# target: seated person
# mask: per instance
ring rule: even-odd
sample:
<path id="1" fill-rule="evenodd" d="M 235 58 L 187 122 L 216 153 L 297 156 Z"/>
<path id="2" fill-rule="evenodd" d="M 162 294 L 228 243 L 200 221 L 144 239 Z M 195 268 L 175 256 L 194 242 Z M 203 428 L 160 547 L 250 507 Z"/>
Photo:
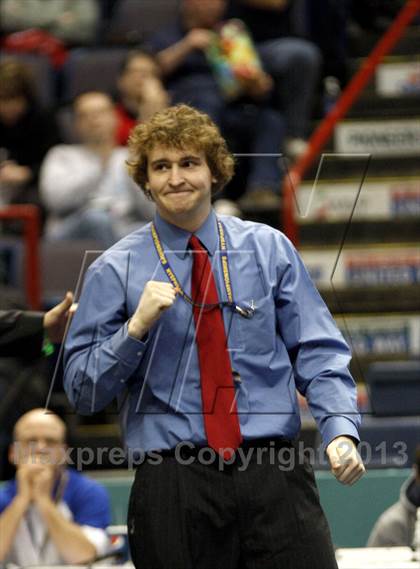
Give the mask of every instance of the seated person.
<path id="1" fill-rule="evenodd" d="M 261 70 L 243 84 L 244 90 L 243 96 L 231 102 L 227 101 L 206 57 L 206 51 L 212 40 L 214 31 L 223 20 L 228 6 L 227 0 L 181 0 L 179 19 L 171 26 L 158 32 L 150 41 L 150 47 L 156 54 L 157 60 L 160 64 L 165 82 L 174 103 L 186 103 L 207 113 L 219 126 L 229 141 L 241 139 L 246 130 L 247 151 L 251 154 L 248 180 L 246 188 L 247 199 L 244 203 L 248 209 L 277 207 L 279 200 L 278 193 L 281 177 L 277 154 L 282 153 L 283 134 L 284 130 L 282 117 L 278 111 L 267 104 L 267 99 L 274 84 L 269 74 Z"/>
<path id="2" fill-rule="evenodd" d="M 20 566 L 62 564 L 76 564 L 92 562 L 95 558 L 106 554 L 109 547 L 109 539 L 105 530 L 110 523 L 110 508 L 108 495 L 101 485 L 76 471 L 66 467 L 64 463 L 66 427 L 58 416 L 42 409 L 34 409 L 22 416 L 15 425 L 14 442 L 10 449 L 9 458 L 16 466 L 16 478 L 0 488 L 0 563 L 13 563 Z"/>
<path id="3" fill-rule="evenodd" d="M 169 97 L 160 79 L 160 69 L 153 55 L 141 50 L 136 50 L 129 52 L 124 61 L 117 81 L 118 93 L 118 101 L 116 107 L 118 120 L 117 143 L 126 146 L 131 129 L 140 121 L 148 120 L 154 112 L 164 109 L 169 103 Z"/>
<path id="4" fill-rule="evenodd" d="M 9 58 L 0 62 L 0 206 L 12 203 L 40 203 L 37 188 L 39 169 L 42 161 L 48 150 L 60 141 L 58 129 L 52 114 L 40 108 L 36 100 L 36 94 L 29 68 L 22 62 Z"/>
<path id="5" fill-rule="evenodd" d="M 416 522 L 416 516 L 419 517 L 418 524 L 420 521 L 420 444 L 416 451 L 415 462 L 413 466 L 413 471 L 411 475 L 401 488 L 399 501 L 394 504 L 381 515 L 375 524 L 368 540 L 367 547 L 413 546 Z M 417 539 L 420 539 L 420 527 L 417 531 L 419 532 Z M 420 549 L 420 542 L 415 545 Z"/>
<path id="6" fill-rule="evenodd" d="M 80 144 L 58 145 L 49 151 L 42 166 L 40 178 L 40 191 L 42 200 L 49 215 L 46 227 L 46 237 L 52 239 L 93 239 L 104 248 L 108 247 L 140 224 L 153 218 L 154 207 L 136 187 L 129 177 L 126 169 L 127 149 L 116 145 L 115 140 L 117 124 L 117 119 L 113 101 L 105 92 L 87 92 L 77 97 L 74 103 L 75 126 L 80 138 Z"/>

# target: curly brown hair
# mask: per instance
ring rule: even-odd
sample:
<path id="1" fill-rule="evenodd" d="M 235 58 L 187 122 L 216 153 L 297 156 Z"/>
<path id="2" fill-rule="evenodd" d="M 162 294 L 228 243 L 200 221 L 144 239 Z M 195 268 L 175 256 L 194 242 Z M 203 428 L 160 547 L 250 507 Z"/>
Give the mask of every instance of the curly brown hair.
<path id="1" fill-rule="evenodd" d="M 204 153 L 208 165 L 213 176 L 217 181 L 213 184 L 212 191 L 213 195 L 222 189 L 232 178 L 234 171 L 234 159 L 228 148 L 225 140 L 217 127 L 208 115 L 184 104 L 179 104 L 155 113 L 149 121 L 141 123 L 134 128 L 128 142 L 130 157 L 127 163 L 130 175 L 139 186 L 144 190 L 148 180 L 147 169 L 149 152 L 157 146 L 169 147 L 179 149 L 190 149 Z"/>

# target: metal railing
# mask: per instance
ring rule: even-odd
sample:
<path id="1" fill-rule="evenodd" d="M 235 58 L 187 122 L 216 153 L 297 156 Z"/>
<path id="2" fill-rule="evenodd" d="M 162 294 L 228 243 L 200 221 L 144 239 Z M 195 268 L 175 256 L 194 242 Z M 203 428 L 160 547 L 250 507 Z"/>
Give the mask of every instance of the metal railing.
<path id="1" fill-rule="evenodd" d="M 420 11 L 420 0 L 408 0 L 388 29 L 381 38 L 343 91 L 341 96 L 335 105 L 312 134 L 308 142 L 308 149 L 297 161 L 286 175 L 283 184 L 283 203 L 281 223 L 283 230 L 297 247 L 299 240 L 298 226 L 295 215 L 298 189 L 304 175 L 319 156 L 332 135 L 337 122 L 341 120 L 360 96 L 364 88 L 372 76 L 383 57 L 389 54 L 404 33 L 407 27 Z"/>
<path id="2" fill-rule="evenodd" d="M 35 310 L 40 308 L 41 304 L 40 269 L 39 245 L 40 233 L 40 216 L 38 207 L 29 204 L 25 205 L 13 205 L 0 208 L 0 220 L 17 220 L 23 222 L 24 258 L 24 278 L 26 298 L 29 307 Z"/>

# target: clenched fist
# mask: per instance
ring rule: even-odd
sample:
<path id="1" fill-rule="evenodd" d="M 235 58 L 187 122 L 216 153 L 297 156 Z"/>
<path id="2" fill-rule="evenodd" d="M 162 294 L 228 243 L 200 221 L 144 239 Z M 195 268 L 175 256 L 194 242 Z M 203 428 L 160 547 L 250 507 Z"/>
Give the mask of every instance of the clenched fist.
<path id="1" fill-rule="evenodd" d="M 326 450 L 327 455 L 331 466 L 331 470 L 337 480 L 346 485 L 351 485 L 361 478 L 365 471 L 365 468 L 353 440 L 345 436 L 339 436 L 331 441 Z"/>
<path id="2" fill-rule="evenodd" d="M 160 317 L 163 312 L 171 307 L 175 300 L 177 292 L 173 285 L 167 282 L 153 281 L 148 281 L 142 294 L 135 312 L 128 324 L 128 334 L 137 339 L 141 339 L 151 327 Z"/>

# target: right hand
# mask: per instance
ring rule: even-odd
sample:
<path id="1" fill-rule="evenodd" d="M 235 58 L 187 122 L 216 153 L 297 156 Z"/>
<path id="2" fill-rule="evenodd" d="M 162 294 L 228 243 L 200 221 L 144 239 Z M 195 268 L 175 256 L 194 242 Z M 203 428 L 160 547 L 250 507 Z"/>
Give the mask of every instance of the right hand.
<path id="1" fill-rule="evenodd" d="M 134 314 L 130 320 L 128 326 L 128 334 L 134 338 L 141 339 L 151 327 L 160 317 L 164 311 L 168 310 L 173 304 L 175 300 L 177 292 L 173 285 L 167 282 L 155 281 L 148 281 L 140 298 L 138 305 Z"/>
<path id="2" fill-rule="evenodd" d="M 210 30 L 199 28 L 194 28 L 186 35 L 185 39 L 187 43 L 191 50 L 196 49 L 204 51 L 210 45 L 212 38 L 213 34 Z"/>
<path id="3" fill-rule="evenodd" d="M 17 482 L 17 494 L 27 502 L 30 503 L 33 499 L 33 480 L 40 468 L 40 466 L 31 462 L 27 462 L 29 463 L 20 464 L 17 468 L 16 478 Z M 26 459 L 31 461 L 31 458 Z"/>
<path id="4" fill-rule="evenodd" d="M 71 292 L 67 292 L 63 300 L 57 305 L 47 312 L 45 313 L 43 321 L 44 329 L 52 343 L 60 343 L 63 338 L 68 318 L 71 313 L 71 310 L 73 302 L 73 295 Z"/>
<path id="5" fill-rule="evenodd" d="M 163 86 L 162 82 L 157 78 L 147 78 L 143 83 L 141 88 L 139 101 L 140 109 L 142 105 L 147 104 L 152 104 L 156 106 L 156 110 L 161 109 L 169 105 L 169 96 Z"/>

